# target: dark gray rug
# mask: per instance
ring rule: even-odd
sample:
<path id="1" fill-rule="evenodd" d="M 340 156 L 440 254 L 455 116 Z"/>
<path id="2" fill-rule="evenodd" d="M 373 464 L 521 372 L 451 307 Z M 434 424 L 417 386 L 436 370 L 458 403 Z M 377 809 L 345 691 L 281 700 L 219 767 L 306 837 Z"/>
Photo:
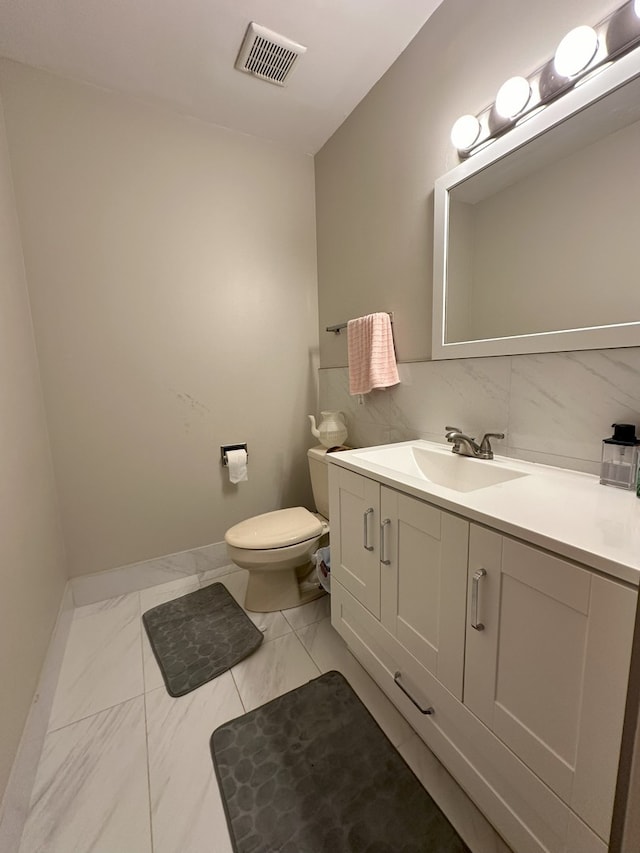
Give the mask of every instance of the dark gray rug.
<path id="1" fill-rule="evenodd" d="M 331 672 L 216 729 L 211 738 L 211 750 L 235 853 L 422 853 L 469 853 L 468 849 L 339 672 Z"/>
<path id="2" fill-rule="evenodd" d="M 155 607 L 145 612 L 142 618 L 150 643 L 164 679 L 167 690 L 171 696 L 182 696 L 227 670 L 250 654 L 262 643 L 263 635 L 220 582 L 206 587 Z"/>

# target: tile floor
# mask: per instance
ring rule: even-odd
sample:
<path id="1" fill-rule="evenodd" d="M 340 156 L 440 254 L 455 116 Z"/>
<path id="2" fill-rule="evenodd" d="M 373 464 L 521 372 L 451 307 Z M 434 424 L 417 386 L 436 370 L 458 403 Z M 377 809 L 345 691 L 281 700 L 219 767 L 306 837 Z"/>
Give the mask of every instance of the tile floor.
<path id="1" fill-rule="evenodd" d="M 351 654 L 329 621 L 329 596 L 295 609 L 269 614 L 248 614 L 264 632 L 265 640 L 259 650 L 226 673 L 182 698 L 169 697 L 141 624 L 141 613 L 153 606 L 219 580 L 242 602 L 248 575 L 231 566 L 76 609 L 62 667 L 19 853 L 231 853 L 232 849 L 209 753 L 208 739 L 215 727 L 333 668 L 342 672 L 474 853 L 506 853 L 510 851 Z"/>

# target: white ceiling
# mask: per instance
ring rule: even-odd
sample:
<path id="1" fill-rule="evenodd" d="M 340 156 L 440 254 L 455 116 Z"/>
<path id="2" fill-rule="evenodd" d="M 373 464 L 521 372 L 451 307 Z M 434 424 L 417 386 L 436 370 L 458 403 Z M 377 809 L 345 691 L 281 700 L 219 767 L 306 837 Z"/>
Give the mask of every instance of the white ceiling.
<path id="1" fill-rule="evenodd" d="M 182 113 L 257 136 L 283 142 L 300 151 L 315 153 L 397 58 L 442 0 L 1 0 L 0 5 L 0 54 L 50 71 L 172 106 Z M 235 70 L 234 63 L 247 26 L 252 20 L 309 48 L 297 63 L 285 88 L 278 87 Z"/>

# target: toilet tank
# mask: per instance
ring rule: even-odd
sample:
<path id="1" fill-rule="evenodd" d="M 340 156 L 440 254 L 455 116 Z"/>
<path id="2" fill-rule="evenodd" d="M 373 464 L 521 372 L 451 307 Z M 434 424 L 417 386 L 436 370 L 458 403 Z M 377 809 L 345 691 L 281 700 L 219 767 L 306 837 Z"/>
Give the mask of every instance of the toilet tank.
<path id="1" fill-rule="evenodd" d="M 326 457 L 327 449 L 321 445 L 308 449 L 308 459 L 312 490 L 317 512 L 321 514 L 324 518 L 329 519 L 329 484 L 328 463 Z"/>

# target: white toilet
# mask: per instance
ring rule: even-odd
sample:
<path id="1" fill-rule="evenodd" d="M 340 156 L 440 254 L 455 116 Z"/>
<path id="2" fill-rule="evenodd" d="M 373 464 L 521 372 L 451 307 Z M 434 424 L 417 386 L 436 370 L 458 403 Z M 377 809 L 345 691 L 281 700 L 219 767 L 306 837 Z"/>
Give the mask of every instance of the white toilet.
<path id="1" fill-rule="evenodd" d="M 313 495 L 318 513 L 313 513 L 302 507 L 279 510 L 250 518 L 235 525 L 226 532 L 225 537 L 229 557 L 236 565 L 250 571 L 244 606 L 250 611 L 267 612 L 295 607 L 319 597 L 324 591 L 320 588 L 301 589 L 300 582 L 312 569 L 311 556 L 319 547 L 321 538 L 329 532 L 329 502 L 327 448 L 320 446 L 307 450 Z"/>

